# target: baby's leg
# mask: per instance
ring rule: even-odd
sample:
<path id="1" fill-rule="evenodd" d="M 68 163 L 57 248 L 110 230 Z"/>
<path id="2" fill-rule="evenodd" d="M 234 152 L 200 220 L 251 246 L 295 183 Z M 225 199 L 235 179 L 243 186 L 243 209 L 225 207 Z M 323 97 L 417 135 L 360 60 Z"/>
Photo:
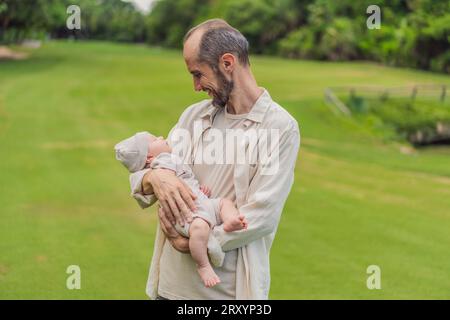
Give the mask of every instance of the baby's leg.
<path id="1" fill-rule="evenodd" d="M 220 216 L 223 222 L 223 227 L 224 231 L 229 232 L 246 229 L 248 225 L 248 223 L 244 215 L 240 214 L 232 201 L 228 199 L 222 198 L 220 204 Z"/>
<path id="2" fill-rule="evenodd" d="M 206 287 L 211 287 L 221 282 L 216 274 L 210 264 L 207 253 L 207 244 L 209 236 L 210 231 L 210 227 L 208 223 L 204 220 L 200 218 L 195 218 L 191 224 L 189 231 L 190 238 L 189 241 L 189 246 L 191 255 L 197 264 L 197 270 L 200 276 Z"/>

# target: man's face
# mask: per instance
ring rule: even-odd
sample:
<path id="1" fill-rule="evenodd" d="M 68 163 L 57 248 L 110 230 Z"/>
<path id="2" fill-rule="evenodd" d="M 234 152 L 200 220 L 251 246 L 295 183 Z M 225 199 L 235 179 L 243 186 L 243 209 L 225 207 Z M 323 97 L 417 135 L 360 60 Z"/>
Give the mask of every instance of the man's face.
<path id="1" fill-rule="evenodd" d="M 233 81 L 227 79 L 225 75 L 220 71 L 218 66 L 215 71 L 207 63 L 199 63 L 197 60 L 197 48 L 193 47 L 192 43 L 189 38 L 185 45 L 183 53 L 188 70 L 193 75 L 194 91 L 205 91 L 213 99 L 212 104 L 218 107 L 225 107 L 230 97 L 230 95 L 233 89 Z"/>

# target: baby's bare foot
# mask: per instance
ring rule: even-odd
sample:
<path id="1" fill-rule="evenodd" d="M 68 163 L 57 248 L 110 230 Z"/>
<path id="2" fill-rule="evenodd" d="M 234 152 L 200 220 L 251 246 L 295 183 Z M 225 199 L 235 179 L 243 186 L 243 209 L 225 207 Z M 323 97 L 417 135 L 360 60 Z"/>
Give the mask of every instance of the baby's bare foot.
<path id="1" fill-rule="evenodd" d="M 228 221 L 224 221 L 223 226 L 224 231 L 226 232 L 239 231 L 237 230 L 247 229 L 248 223 L 244 215 L 240 214 L 239 215 L 227 220 Z"/>
<path id="2" fill-rule="evenodd" d="M 207 288 L 212 287 L 221 282 L 219 277 L 216 274 L 212 268 L 211 265 L 208 265 L 204 267 L 198 267 L 198 272 L 204 284 Z"/>

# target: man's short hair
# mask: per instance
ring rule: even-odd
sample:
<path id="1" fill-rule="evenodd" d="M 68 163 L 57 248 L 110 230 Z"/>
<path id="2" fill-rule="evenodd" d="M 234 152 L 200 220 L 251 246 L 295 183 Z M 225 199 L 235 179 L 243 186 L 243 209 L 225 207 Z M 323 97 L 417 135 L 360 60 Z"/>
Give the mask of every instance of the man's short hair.
<path id="1" fill-rule="evenodd" d="M 220 57 L 226 53 L 231 53 L 237 56 L 241 64 L 245 66 L 250 65 L 249 58 L 249 45 L 247 40 L 239 31 L 228 24 L 225 20 L 219 19 L 210 19 L 194 27 L 188 31 L 184 37 L 183 43 L 185 43 L 196 30 L 205 30 L 200 40 L 199 50 L 197 60 L 201 63 L 206 63 L 215 70 L 217 69 Z"/>

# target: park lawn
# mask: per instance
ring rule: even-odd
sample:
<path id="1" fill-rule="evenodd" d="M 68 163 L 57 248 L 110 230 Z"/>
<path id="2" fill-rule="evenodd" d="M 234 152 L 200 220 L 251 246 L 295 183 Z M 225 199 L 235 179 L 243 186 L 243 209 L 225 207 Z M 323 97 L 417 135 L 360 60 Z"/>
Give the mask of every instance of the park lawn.
<path id="1" fill-rule="evenodd" d="M 145 299 L 145 287 L 153 246 L 156 222 L 154 209 L 140 210 L 129 195 L 127 172 L 114 158 L 113 147 L 116 142 L 138 131 L 146 130 L 165 136 L 184 109 L 191 104 L 207 97 L 205 93 L 195 93 L 180 52 L 135 45 L 125 45 L 97 42 L 50 42 L 34 52 L 28 61 L 0 61 L 0 299 L 22 298 L 77 299 Z M 366 62 L 338 63 L 287 60 L 265 57 L 253 57 L 251 63 L 260 85 L 266 87 L 276 101 L 287 109 L 299 122 L 302 139 L 294 186 L 285 207 L 271 253 L 271 299 L 343 299 L 450 298 L 450 231 L 450 150 L 444 147 L 404 151 L 406 145 L 384 141 L 377 133 L 351 118 L 335 116 L 323 101 L 323 89 L 328 86 L 361 84 L 387 86 L 432 83 L 450 84 L 450 77 L 421 71 L 391 68 Z M 377 265 L 381 267 L 382 290 L 368 290 L 366 286 L 368 265 Z M 66 285 L 68 265 L 80 265 L 82 290 L 67 290 Z"/>

